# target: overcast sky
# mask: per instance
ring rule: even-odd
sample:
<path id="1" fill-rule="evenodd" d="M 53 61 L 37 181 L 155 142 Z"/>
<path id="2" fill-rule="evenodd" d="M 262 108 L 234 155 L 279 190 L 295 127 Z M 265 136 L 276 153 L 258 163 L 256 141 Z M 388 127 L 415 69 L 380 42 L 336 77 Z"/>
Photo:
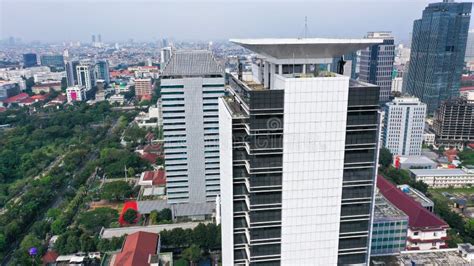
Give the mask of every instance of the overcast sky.
<path id="1" fill-rule="evenodd" d="M 132 38 L 137 41 L 147 41 L 158 40 L 164 37 L 180 40 L 222 40 L 230 38 L 269 37 L 302 37 L 304 32 L 304 16 L 308 17 L 308 37 L 362 37 L 368 31 L 386 30 L 393 32 L 397 40 L 408 41 L 414 19 L 421 17 L 422 9 L 431 1 L 423 0 L 334 0 L 288 1 L 253 0 L 238 1 L 234 0 L 206 1 L 176 0 L 172 1 L 150 0 L 0 0 L 0 39 L 12 36 L 28 41 L 36 40 L 45 41 L 67 41 L 71 40 L 90 41 L 91 35 L 101 33 L 103 41 L 123 41 Z"/>

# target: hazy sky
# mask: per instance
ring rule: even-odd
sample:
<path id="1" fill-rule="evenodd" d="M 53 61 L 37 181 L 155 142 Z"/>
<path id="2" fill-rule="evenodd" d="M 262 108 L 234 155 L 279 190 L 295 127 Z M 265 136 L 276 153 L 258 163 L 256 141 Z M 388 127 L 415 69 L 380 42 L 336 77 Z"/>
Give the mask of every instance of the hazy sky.
<path id="1" fill-rule="evenodd" d="M 362 37 L 368 31 L 385 30 L 392 31 L 398 40 L 407 41 L 412 28 L 413 20 L 419 18 L 425 6 L 432 1 L 424 0 L 330 0 L 296 1 L 247 0 L 243 1 L 229 0 L 200 1 L 180 0 L 168 1 L 154 0 L 0 0 L 0 39 L 15 36 L 27 41 L 35 40 L 46 41 L 61 41 L 72 40 L 91 41 L 91 35 L 101 33 L 103 41 L 122 41 L 132 38 L 138 41 L 158 40 L 165 37 L 181 40 L 221 40 L 231 38 L 270 37 L 302 37 L 304 30 L 304 16 L 308 17 L 309 37 Z"/>

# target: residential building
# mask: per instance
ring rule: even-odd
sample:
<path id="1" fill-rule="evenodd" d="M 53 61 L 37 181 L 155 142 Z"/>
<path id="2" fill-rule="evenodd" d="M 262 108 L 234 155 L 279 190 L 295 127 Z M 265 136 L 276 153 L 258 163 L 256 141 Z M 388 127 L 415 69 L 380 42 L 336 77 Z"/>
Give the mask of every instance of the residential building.
<path id="1" fill-rule="evenodd" d="M 427 6 L 423 12 L 422 18 L 414 21 L 410 59 L 406 87 L 403 88 L 408 93 L 418 98 L 423 102 L 427 104 L 427 110 L 430 115 L 439 107 L 442 102 L 450 98 L 459 96 L 459 92 L 462 72 L 464 65 L 464 59 L 469 26 L 472 3 L 467 2 L 457 3 L 451 0 L 445 0 L 440 3 L 432 3 Z"/>
<path id="2" fill-rule="evenodd" d="M 383 43 L 373 45 L 361 51 L 360 60 L 360 65 L 359 80 L 380 86 L 380 95 L 379 99 L 381 103 L 388 102 L 391 94 L 392 86 L 392 76 L 395 51 L 394 39 L 391 32 L 369 32 L 366 37 L 369 39 L 383 39 Z"/>
<path id="3" fill-rule="evenodd" d="M 247 80 L 241 71 L 229 76 L 228 96 L 219 99 L 219 122 L 221 194 L 222 265 L 314 265 L 367 264 L 370 253 L 370 235 L 377 159 L 379 119 L 378 109 L 379 86 L 352 80 L 347 76 L 326 71 L 334 59 L 383 41 L 372 39 L 306 39 L 264 39 L 230 40 L 258 55 L 252 66 L 253 79 Z M 337 69 L 342 70 L 341 64 Z"/>
<path id="4" fill-rule="evenodd" d="M 224 96 L 224 72 L 215 59 L 210 51 L 175 51 L 163 70 L 161 78 L 161 86 L 165 155 L 167 183 L 167 194 L 169 203 L 180 203 L 184 202 L 193 203 L 212 201 L 219 192 L 219 131 L 218 108 L 218 97 Z"/>
<path id="5" fill-rule="evenodd" d="M 71 60 L 73 61 L 66 61 L 66 67 L 67 85 L 69 86 L 73 86 L 78 84 L 77 67 L 80 63 L 80 62 L 76 60 Z"/>
<path id="6" fill-rule="evenodd" d="M 86 94 L 86 90 L 84 86 L 76 85 L 78 86 L 69 87 L 66 89 L 67 101 L 69 103 L 76 101 L 86 101 L 87 99 Z"/>
<path id="7" fill-rule="evenodd" d="M 445 222 L 402 191 L 381 176 L 378 176 L 377 181 L 377 187 L 382 195 L 396 207 L 405 213 L 408 217 L 407 244 L 407 250 L 426 250 L 448 248 L 445 242 L 447 239 L 447 231 L 450 227 Z M 423 171 L 433 171 L 431 170 L 420 170 Z"/>
<path id="8" fill-rule="evenodd" d="M 371 242 L 371 256 L 385 256 L 398 254 L 406 249 L 406 242 L 408 226 L 408 216 L 394 206 L 378 192 L 375 199 L 374 211 L 373 228 Z"/>
<path id="9" fill-rule="evenodd" d="M 23 67 L 26 68 L 30 67 L 37 66 L 37 55 L 34 53 L 26 53 L 28 54 L 23 54 Z"/>
<path id="10" fill-rule="evenodd" d="M 466 97 L 461 97 L 454 99 L 447 100 L 441 104 L 440 108 L 436 111 L 433 123 L 433 128 L 436 135 L 436 143 L 447 144 L 463 144 L 467 142 L 474 142 L 474 92 L 470 92 Z"/>
<path id="11" fill-rule="evenodd" d="M 156 256 L 160 251 L 160 238 L 159 234 L 148 232 L 142 231 L 141 231 L 127 235 L 121 250 L 118 254 L 116 254 L 112 260 L 114 262 L 114 266 L 132 265 L 143 266 L 150 265 L 150 257 Z"/>
<path id="12" fill-rule="evenodd" d="M 109 65 L 107 60 L 98 60 L 95 66 L 96 68 L 96 75 L 97 79 L 100 79 L 105 81 L 105 83 L 110 84 L 110 78 Z"/>
<path id="13" fill-rule="evenodd" d="M 417 181 L 422 181 L 430 187 L 435 188 L 458 187 L 462 187 L 474 184 L 474 174 L 468 173 L 461 169 L 411 169 L 410 172 L 411 176 Z"/>
<path id="14" fill-rule="evenodd" d="M 40 57 L 41 65 L 44 66 L 53 67 L 57 69 L 64 69 L 64 59 L 63 55 L 41 55 Z"/>
<path id="15" fill-rule="evenodd" d="M 400 156 L 396 155 L 394 161 L 394 166 L 398 169 L 406 169 L 404 170 L 413 169 L 436 169 L 438 165 L 435 161 L 432 160 L 425 156 L 420 155 L 418 156 Z"/>
<path id="16" fill-rule="evenodd" d="M 114 104 L 114 103 L 118 103 L 119 105 L 123 105 L 125 103 L 125 99 L 124 95 L 116 94 L 112 95 L 112 96 L 108 98 L 109 103 Z"/>
<path id="17" fill-rule="evenodd" d="M 81 62 L 80 64 L 76 66 L 77 78 L 77 84 L 80 86 L 84 86 L 87 91 L 91 90 L 95 85 L 96 78 L 94 69 L 94 65 L 86 62 Z"/>
<path id="18" fill-rule="evenodd" d="M 2 100 L 6 100 L 6 99 L 19 94 L 20 92 L 19 88 L 17 84 L 12 82 L 6 82 L 0 81 L 0 101 Z"/>
<path id="19" fill-rule="evenodd" d="M 140 99 L 144 96 L 149 96 L 153 95 L 152 82 L 151 78 L 145 78 L 143 79 L 135 79 L 135 95 Z"/>
<path id="20" fill-rule="evenodd" d="M 406 184 L 402 185 L 397 186 L 397 187 L 413 199 L 420 204 L 426 209 L 431 212 L 434 212 L 434 202 L 423 194 L 423 193 L 416 189 Z"/>
<path id="21" fill-rule="evenodd" d="M 412 97 L 398 97 L 385 104 L 383 124 L 383 145 L 390 150 L 393 155 L 421 155 L 421 151 L 422 145 L 426 111 L 426 104 L 419 101 L 419 99 Z"/>

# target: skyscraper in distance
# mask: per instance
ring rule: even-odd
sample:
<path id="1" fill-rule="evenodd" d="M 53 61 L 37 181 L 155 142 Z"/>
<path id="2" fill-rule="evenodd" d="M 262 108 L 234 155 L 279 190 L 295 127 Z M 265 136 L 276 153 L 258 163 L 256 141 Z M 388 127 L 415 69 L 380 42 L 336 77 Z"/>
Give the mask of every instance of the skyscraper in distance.
<path id="1" fill-rule="evenodd" d="M 23 58 L 24 66 L 25 68 L 35 66 L 37 65 L 37 55 L 34 53 L 26 53 L 28 54 L 23 54 Z"/>
<path id="2" fill-rule="evenodd" d="M 109 66 L 108 61 L 104 59 L 105 60 L 98 60 L 96 64 L 97 79 L 101 79 L 105 81 L 108 85 L 110 82 L 110 77 Z"/>
<path id="3" fill-rule="evenodd" d="M 472 4 L 467 2 L 457 3 L 451 0 L 446 0 L 440 3 L 432 3 L 427 6 L 423 12 L 422 18 L 414 21 L 410 60 L 406 83 L 404 86 L 404 91 L 418 98 L 423 102 L 427 104 L 428 113 L 431 114 L 440 106 L 441 102 L 450 98 L 457 97 L 459 93 L 461 77 L 464 64 L 464 60 L 469 27 Z"/>
<path id="4" fill-rule="evenodd" d="M 165 66 L 161 76 L 161 87 L 165 159 L 167 182 L 167 195 L 169 203 L 196 203 L 213 202 L 219 191 L 219 131 L 218 108 L 218 97 L 224 95 L 224 71 L 215 59 L 210 51 L 176 51 Z"/>
<path id="5" fill-rule="evenodd" d="M 362 81 L 377 85 L 380 87 L 380 95 L 379 99 L 382 104 L 388 101 L 391 94 L 393 64 L 395 55 L 395 51 L 394 38 L 390 32 L 369 32 L 366 37 L 369 39 L 383 39 L 383 43 L 379 44 L 373 45 L 361 51 L 359 79 Z"/>
<path id="6" fill-rule="evenodd" d="M 370 235 L 377 160 L 379 113 L 379 86 L 354 80 L 347 76 L 326 71 L 334 59 L 383 41 L 375 39 L 251 39 L 249 40 L 231 40 L 258 55 L 252 66 L 253 79 L 249 80 L 240 72 L 229 77 L 228 96 L 219 98 L 219 122 L 221 194 L 222 265 L 308 265 L 367 264 L 370 253 Z"/>
<path id="7" fill-rule="evenodd" d="M 94 67 L 94 65 L 88 62 L 81 62 L 76 66 L 77 78 L 77 84 L 84 87 L 86 91 L 88 91 L 92 89 L 95 85 L 96 77 L 96 73 Z"/>
<path id="8" fill-rule="evenodd" d="M 414 97 L 398 97 L 389 102 L 384 105 L 385 112 L 385 116 L 383 120 L 383 145 L 390 150 L 391 154 L 398 155 L 408 156 L 413 155 L 421 155 L 424 129 L 426 112 L 426 104 L 420 102 L 418 98 Z"/>
<path id="9" fill-rule="evenodd" d="M 71 61 L 66 61 L 66 73 L 67 83 L 69 87 L 71 87 L 78 84 L 77 71 L 76 67 L 79 65 L 79 61 L 77 60 L 69 60 Z"/>

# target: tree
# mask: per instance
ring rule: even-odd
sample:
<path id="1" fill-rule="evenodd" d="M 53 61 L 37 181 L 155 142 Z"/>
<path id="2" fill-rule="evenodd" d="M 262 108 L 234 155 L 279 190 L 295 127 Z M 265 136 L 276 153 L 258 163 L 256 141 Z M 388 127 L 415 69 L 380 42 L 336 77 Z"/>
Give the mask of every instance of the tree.
<path id="1" fill-rule="evenodd" d="M 131 208 L 130 208 L 126 210 L 123 216 L 123 219 L 129 224 L 133 224 L 137 222 L 138 218 L 138 213 L 135 209 Z"/>
<path id="2" fill-rule="evenodd" d="M 156 210 L 154 210 L 150 212 L 149 219 L 152 225 L 153 224 L 157 224 L 159 220 L 158 215 L 159 217 L 158 211 Z"/>
<path id="3" fill-rule="evenodd" d="M 167 208 L 163 208 L 158 214 L 158 221 L 160 222 L 167 221 L 171 221 L 172 219 L 172 214 L 171 209 Z"/>
<path id="4" fill-rule="evenodd" d="M 130 184 L 124 181 L 116 181 L 112 182 L 106 183 L 102 186 L 101 198 L 104 199 L 111 201 L 115 201 L 122 200 L 129 197 L 132 193 L 132 188 Z"/>
<path id="5" fill-rule="evenodd" d="M 109 227 L 110 223 L 118 219 L 118 214 L 117 210 L 110 208 L 104 207 L 100 207 L 102 208 L 97 208 L 93 210 L 81 213 L 77 221 L 80 227 L 87 230 L 94 232 L 99 232 L 102 227 Z"/>
<path id="6" fill-rule="evenodd" d="M 36 236 L 32 234 L 27 234 L 23 239 L 20 244 L 20 248 L 24 250 L 28 250 L 29 248 L 34 247 L 38 248 L 41 246 L 41 242 Z"/>
<path id="7" fill-rule="evenodd" d="M 393 155 L 391 154 L 390 150 L 384 147 L 380 151 L 379 158 L 379 162 L 384 168 L 388 168 L 392 163 L 393 159 Z"/>
<path id="8" fill-rule="evenodd" d="M 190 247 L 185 249 L 182 253 L 182 257 L 186 259 L 192 263 L 198 261 L 201 257 L 201 250 L 197 245 L 193 244 Z"/>

